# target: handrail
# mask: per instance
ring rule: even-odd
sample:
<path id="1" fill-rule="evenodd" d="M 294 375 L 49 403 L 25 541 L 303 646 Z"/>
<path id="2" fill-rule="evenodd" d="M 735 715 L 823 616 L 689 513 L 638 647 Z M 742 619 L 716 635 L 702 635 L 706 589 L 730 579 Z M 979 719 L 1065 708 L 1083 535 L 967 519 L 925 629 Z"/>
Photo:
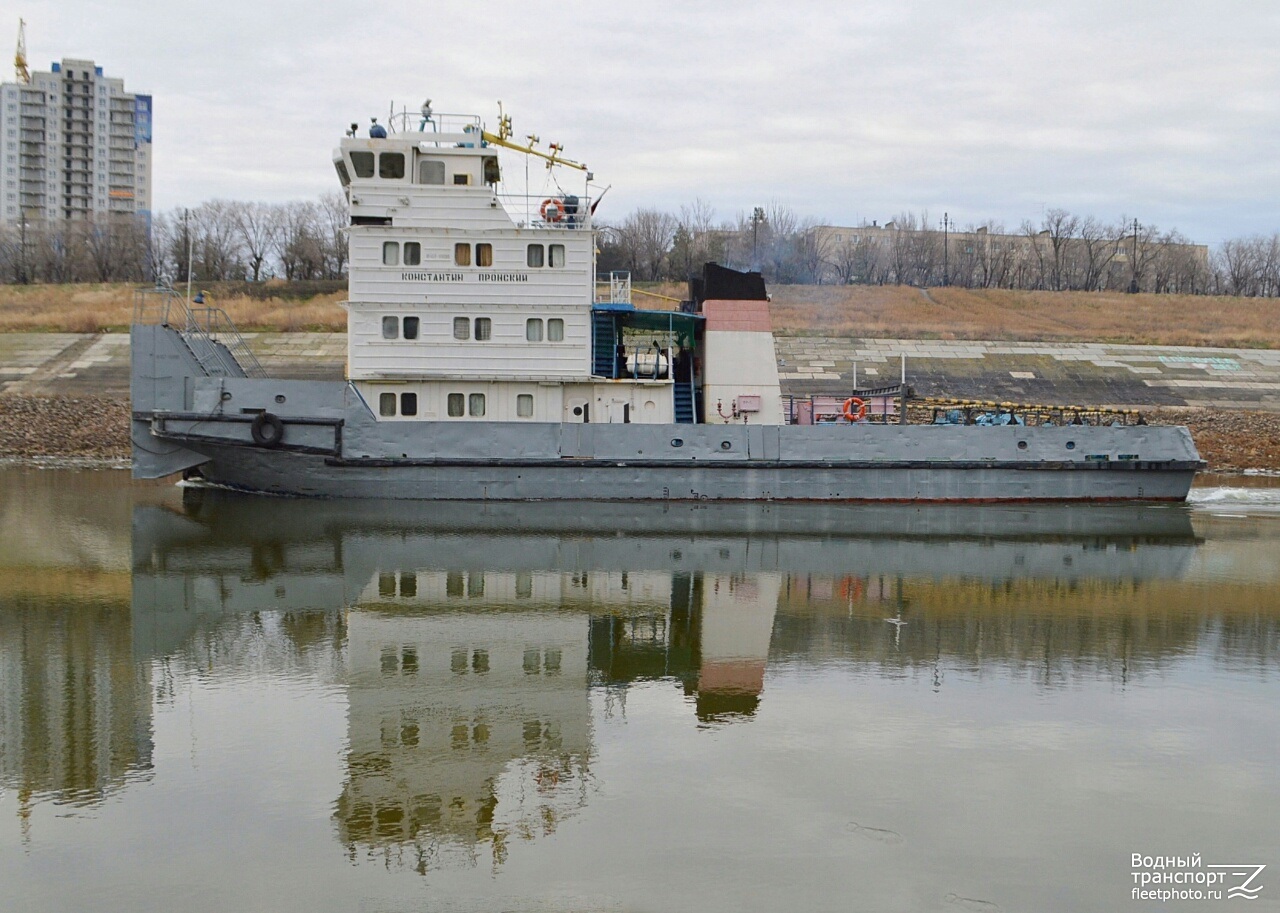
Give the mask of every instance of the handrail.
<path id="1" fill-rule="evenodd" d="M 595 289 L 595 303 L 632 304 L 632 295 L 631 276 L 629 271 L 614 271 L 609 273 L 608 282 L 609 290 L 607 298 L 600 298 L 600 288 Z M 597 279 L 596 286 L 605 286 L 605 280 Z"/>
<path id="2" fill-rule="evenodd" d="M 235 376 L 241 373 L 247 377 L 264 378 L 268 375 L 226 312 L 216 307 L 193 307 L 173 288 L 159 286 L 149 289 L 140 289 L 135 293 L 133 323 L 138 324 L 160 324 L 177 330 L 201 365 L 212 376 Z"/>

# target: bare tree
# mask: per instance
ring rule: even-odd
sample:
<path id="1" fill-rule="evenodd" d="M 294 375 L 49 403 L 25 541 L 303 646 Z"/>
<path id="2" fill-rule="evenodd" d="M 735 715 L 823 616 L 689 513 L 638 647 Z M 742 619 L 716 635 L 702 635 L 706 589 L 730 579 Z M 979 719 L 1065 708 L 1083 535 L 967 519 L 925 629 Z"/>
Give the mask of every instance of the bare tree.
<path id="1" fill-rule="evenodd" d="M 1116 247 L 1115 232 L 1092 216 L 1086 216 L 1080 222 L 1078 228 L 1080 259 L 1079 287 L 1087 291 L 1093 291 L 1101 288 L 1104 278 L 1115 255 Z"/>
<path id="2" fill-rule="evenodd" d="M 346 198 L 341 192 L 333 191 L 320 196 L 318 218 L 323 245 L 324 261 L 324 277 L 330 279 L 340 279 L 346 274 L 348 258 L 348 230 L 349 222 Z"/>
<path id="3" fill-rule="evenodd" d="M 615 231 L 622 258 L 635 278 L 643 280 L 658 280 L 666 277 L 665 266 L 678 223 L 673 216 L 655 209 L 638 209 L 629 215 Z"/>
<path id="4" fill-rule="evenodd" d="M 195 275 L 204 280 L 242 279 L 245 274 L 242 243 L 237 229 L 234 205 L 228 201 L 212 200 L 202 204 L 191 212 L 189 230 L 194 231 Z"/>
<path id="5" fill-rule="evenodd" d="M 1143 225 L 1127 217 L 1122 217 L 1120 221 L 1122 228 L 1116 251 L 1117 259 L 1123 258 L 1126 267 L 1125 274 L 1128 281 L 1128 290 L 1133 292 L 1142 291 L 1153 263 L 1158 253 L 1159 241 L 1158 229 L 1153 225 Z"/>
<path id="6" fill-rule="evenodd" d="M 260 281 L 265 263 L 277 245 L 277 236 L 281 230 L 282 214 L 280 207 L 258 202 L 235 202 L 228 204 L 228 210 L 245 256 L 250 279 L 255 282 Z"/>
<path id="7" fill-rule="evenodd" d="M 309 202 L 295 202 L 285 205 L 281 231 L 277 237 L 277 254 L 286 279 L 293 280 L 303 280 L 319 278 L 323 274 L 324 262 L 324 246 L 320 231 L 319 210 L 316 204 Z"/>

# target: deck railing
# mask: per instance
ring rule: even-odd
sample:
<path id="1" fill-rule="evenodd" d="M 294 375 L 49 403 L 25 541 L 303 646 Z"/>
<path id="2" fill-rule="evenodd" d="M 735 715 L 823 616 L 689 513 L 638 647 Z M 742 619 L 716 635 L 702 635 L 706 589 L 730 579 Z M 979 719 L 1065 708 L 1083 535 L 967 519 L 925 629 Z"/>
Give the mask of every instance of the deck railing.
<path id="1" fill-rule="evenodd" d="M 592 227 L 591 198 L 573 194 L 560 194 L 552 196 L 498 193 L 496 197 L 512 220 L 523 228 L 570 230 L 588 229 Z"/>
<path id="2" fill-rule="evenodd" d="M 138 324 L 160 324 L 178 331 L 201 365 L 210 376 L 239 376 L 265 378 L 267 374 L 228 315 L 219 308 L 200 305 L 192 306 L 174 289 L 165 286 L 139 290 L 135 293 L 133 323 Z"/>

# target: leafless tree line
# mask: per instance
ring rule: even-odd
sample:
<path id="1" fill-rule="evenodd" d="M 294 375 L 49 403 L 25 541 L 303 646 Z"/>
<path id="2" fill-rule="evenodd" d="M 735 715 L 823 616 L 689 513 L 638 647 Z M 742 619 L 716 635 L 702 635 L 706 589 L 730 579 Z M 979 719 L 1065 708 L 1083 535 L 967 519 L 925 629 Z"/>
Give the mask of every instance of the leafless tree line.
<path id="1" fill-rule="evenodd" d="M 629 270 L 638 281 L 685 280 L 708 261 L 762 272 L 769 282 L 788 284 L 890 284 L 1060 290 L 1122 289 L 1152 292 L 1280 297 L 1280 234 L 1228 240 L 1211 253 L 1174 230 L 1165 231 L 1126 217 L 1111 223 L 1059 209 L 1047 210 L 1039 222 L 1024 221 L 1014 232 L 993 221 L 945 229 L 927 213 L 906 212 L 889 222 L 835 230 L 777 203 L 721 221 L 707 202 L 699 199 L 673 213 L 651 208 L 637 209 L 618 223 L 601 225 L 598 270 Z M 28 222 L 0 227 L 0 282 L 184 281 L 189 272 L 196 281 L 341 279 L 347 271 L 346 204 L 336 191 L 314 200 L 274 204 L 216 200 L 154 216 L 149 226 L 138 220 L 115 217 L 65 222 Z"/>
<path id="2" fill-rule="evenodd" d="M 781 283 L 888 284 L 1062 290 L 1118 289 L 1164 293 L 1280 295 L 1280 236 L 1227 242 L 1213 255 L 1175 230 L 1164 231 L 1125 217 L 1111 223 L 1057 209 L 1048 210 L 1038 224 L 1026 220 L 1015 232 L 994 221 L 945 229 L 927 214 L 904 213 L 888 223 L 833 230 L 777 204 L 719 223 L 710 207 L 700 200 L 674 214 L 643 208 L 603 230 L 600 269 L 628 269 L 640 280 L 683 280 L 708 260 L 762 271 L 768 281 Z"/>
<path id="3" fill-rule="evenodd" d="M 700 271 L 704 262 L 713 261 L 737 268 L 761 271 L 773 283 L 814 284 L 828 280 L 820 227 L 816 220 L 799 218 L 791 209 L 776 203 L 737 216 L 734 220 L 717 222 L 712 206 L 699 198 L 674 214 L 655 209 L 638 209 L 618 223 L 601 225 L 597 271 L 627 270 L 639 281 L 683 280 Z"/>
<path id="4" fill-rule="evenodd" d="M 195 281 L 287 279 L 291 280 L 336 279 L 345 275 L 347 267 L 346 204 L 340 193 L 330 193 L 314 201 L 297 201 L 277 204 L 216 200 L 154 216 L 148 225 L 141 219 L 103 215 L 95 219 L 68 221 L 28 221 L 0 227 L 0 281 L 8 283 L 126 282 L 185 281 L 189 273 Z"/>

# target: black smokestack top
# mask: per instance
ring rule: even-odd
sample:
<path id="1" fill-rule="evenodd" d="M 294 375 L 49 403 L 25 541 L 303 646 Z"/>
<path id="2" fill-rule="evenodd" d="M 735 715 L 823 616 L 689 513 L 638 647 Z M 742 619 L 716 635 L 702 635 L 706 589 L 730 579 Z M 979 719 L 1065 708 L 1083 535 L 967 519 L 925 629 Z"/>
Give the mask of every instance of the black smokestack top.
<path id="1" fill-rule="evenodd" d="M 740 272 L 709 261 L 704 265 L 702 278 L 694 277 L 690 279 L 690 297 L 700 312 L 702 302 L 706 300 L 767 300 L 766 286 L 760 272 Z"/>

